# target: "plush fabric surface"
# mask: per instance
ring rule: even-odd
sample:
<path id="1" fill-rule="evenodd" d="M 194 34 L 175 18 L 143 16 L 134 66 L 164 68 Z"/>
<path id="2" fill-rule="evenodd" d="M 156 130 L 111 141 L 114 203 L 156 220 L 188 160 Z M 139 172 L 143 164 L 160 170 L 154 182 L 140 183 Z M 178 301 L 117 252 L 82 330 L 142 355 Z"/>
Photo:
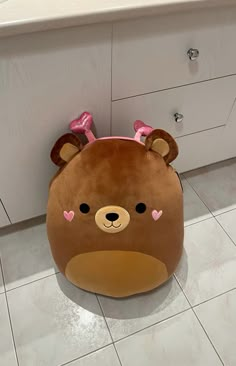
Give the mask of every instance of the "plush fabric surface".
<path id="1" fill-rule="evenodd" d="M 150 290 L 162 284 L 172 275 L 180 259 L 183 246 L 183 201 L 181 185 L 177 175 L 174 170 L 168 163 L 178 155 L 177 145 L 174 140 L 168 135 L 157 133 L 155 129 L 146 139 L 146 146 L 131 140 L 109 139 L 97 140 L 83 147 L 67 134 L 66 138 L 58 140 L 60 145 L 54 146 L 53 161 L 59 163 L 61 170 L 54 178 L 50 186 L 47 217 L 48 236 L 51 246 L 52 253 L 59 270 L 72 282 L 83 289 L 114 297 L 123 297 Z M 73 144 L 78 147 L 78 152 L 72 151 L 73 156 L 63 166 L 60 151 L 63 146 L 62 142 Z M 169 144 L 168 155 L 162 157 L 154 142 L 159 138 L 165 140 Z M 154 145 L 156 151 L 151 150 Z"/>

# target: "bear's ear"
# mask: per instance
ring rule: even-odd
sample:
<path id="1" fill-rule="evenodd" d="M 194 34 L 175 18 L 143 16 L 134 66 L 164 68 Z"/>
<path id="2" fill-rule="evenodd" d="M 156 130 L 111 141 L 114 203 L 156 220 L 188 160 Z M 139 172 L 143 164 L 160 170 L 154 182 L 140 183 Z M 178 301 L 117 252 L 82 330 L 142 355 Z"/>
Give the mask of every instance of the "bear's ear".
<path id="1" fill-rule="evenodd" d="M 165 131 L 160 129 L 155 129 L 148 135 L 145 141 L 145 147 L 147 151 L 150 150 L 154 151 L 158 153 L 162 156 L 166 163 L 167 164 L 168 164 L 174 160 L 178 155 L 178 148 L 177 144 L 172 136 Z"/>
<path id="2" fill-rule="evenodd" d="M 54 145 L 51 152 L 50 157 L 51 155 L 51 160 L 57 165 L 61 167 L 62 166 L 71 160 L 73 156 L 79 152 L 82 148 L 82 144 L 78 137 L 70 133 L 67 133 L 59 138 Z"/>

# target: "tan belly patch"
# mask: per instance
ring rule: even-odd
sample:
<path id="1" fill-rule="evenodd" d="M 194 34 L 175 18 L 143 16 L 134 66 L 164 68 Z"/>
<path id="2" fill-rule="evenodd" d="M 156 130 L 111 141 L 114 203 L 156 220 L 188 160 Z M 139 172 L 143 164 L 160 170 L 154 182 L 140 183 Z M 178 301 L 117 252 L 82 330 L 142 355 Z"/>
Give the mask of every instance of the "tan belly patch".
<path id="1" fill-rule="evenodd" d="M 78 255 L 72 258 L 67 264 L 65 272 L 66 277 L 74 284 L 81 288 L 89 291 L 114 297 L 123 297 L 147 291 L 155 288 L 167 280 L 168 274 L 165 264 L 153 257 L 139 252 L 125 251 L 95 251 Z"/>

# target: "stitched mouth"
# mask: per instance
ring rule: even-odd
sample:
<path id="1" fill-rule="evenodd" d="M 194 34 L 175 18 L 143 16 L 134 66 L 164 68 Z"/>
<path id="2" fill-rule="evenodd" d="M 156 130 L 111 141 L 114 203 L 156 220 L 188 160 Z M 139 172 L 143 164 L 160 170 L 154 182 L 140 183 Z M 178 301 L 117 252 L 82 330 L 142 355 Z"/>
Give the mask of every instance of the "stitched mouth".
<path id="1" fill-rule="evenodd" d="M 110 226 L 108 226 L 105 224 L 104 223 L 104 227 L 108 228 L 108 229 L 112 227 L 116 228 L 117 229 L 121 227 L 121 224 L 120 224 L 117 226 L 116 227 L 113 223 L 113 221 Z"/>

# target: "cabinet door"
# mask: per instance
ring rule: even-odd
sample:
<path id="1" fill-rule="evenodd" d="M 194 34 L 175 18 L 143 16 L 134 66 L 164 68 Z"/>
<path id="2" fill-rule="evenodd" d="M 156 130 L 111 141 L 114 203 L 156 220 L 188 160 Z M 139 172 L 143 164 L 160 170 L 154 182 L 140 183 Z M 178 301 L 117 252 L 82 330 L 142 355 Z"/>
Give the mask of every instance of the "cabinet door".
<path id="1" fill-rule="evenodd" d="M 196 10 L 191 13 L 175 14 L 150 18 L 142 18 L 135 20 L 115 23 L 113 30 L 113 63 L 112 72 L 113 76 L 112 89 L 113 100 L 119 99 L 188 84 L 236 73 L 236 48 L 234 47 L 236 34 L 236 10 L 230 8 L 220 9 Z M 200 55 L 194 60 L 190 60 L 188 53 L 190 49 L 197 49 Z"/>
<path id="2" fill-rule="evenodd" d="M 9 225 L 10 223 L 9 219 L 6 213 L 3 205 L 0 199 L 0 227 L 3 227 Z"/>
<path id="3" fill-rule="evenodd" d="M 62 134 L 68 132 L 68 123 L 82 112 L 87 110 L 93 114 L 98 135 L 110 135 L 111 65 L 111 25 L 96 25 L 34 34 L 2 39 L 0 43 L 0 108 L 1 114 L 0 141 L 1 151 L 0 158 L 1 180 L 1 195 L 12 223 L 46 213 L 46 206 L 49 181 L 56 169 L 50 161 L 50 151 L 57 138 Z"/>

